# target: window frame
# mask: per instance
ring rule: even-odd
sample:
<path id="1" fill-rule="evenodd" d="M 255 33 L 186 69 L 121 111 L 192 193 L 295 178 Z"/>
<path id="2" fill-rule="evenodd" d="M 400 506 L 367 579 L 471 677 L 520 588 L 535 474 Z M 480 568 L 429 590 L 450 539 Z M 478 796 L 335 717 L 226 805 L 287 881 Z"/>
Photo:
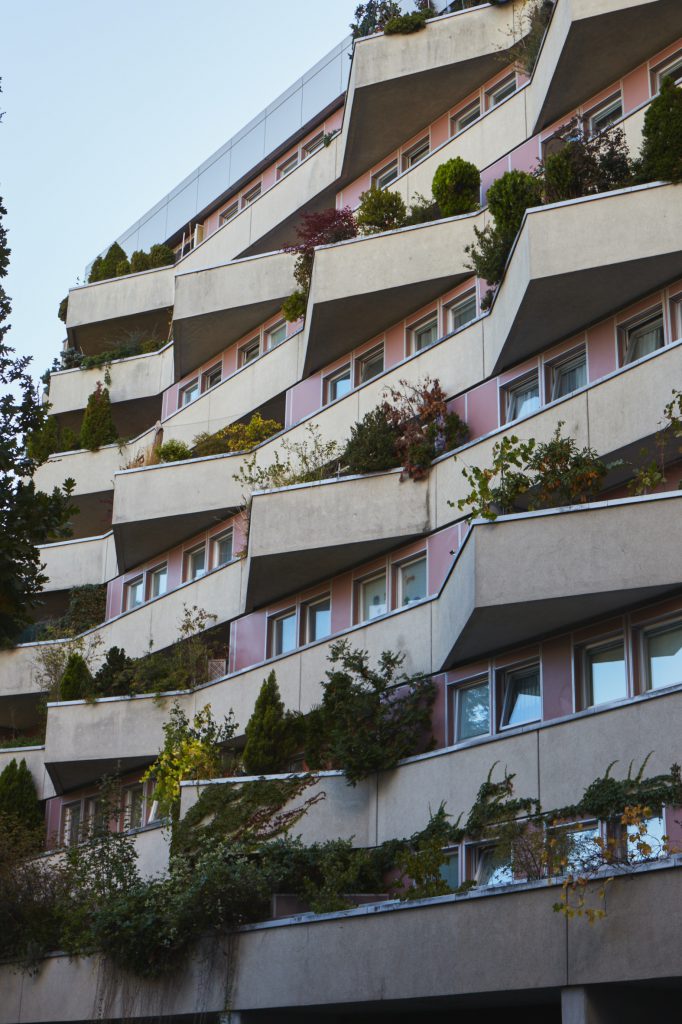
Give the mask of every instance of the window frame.
<path id="1" fill-rule="evenodd" d="M 409 354 L 416 354 L 424 351 L 430 348 L 440 340 L 439 336 L 440 332 L 438 309 L 435 309 L 430 313 L 407 326 L 408 337 L 409 341 Z M 418 346 L 417 342 L 420 334 L 426 333 L 430 328 L 434 328 L 436 337 L 432 341 L 425 345 Z"/>
<path id="2" fill-rule="evenodd" d="M 353 390 L 353 378 L 351 361 L 350 361 L 323 378 L 323 403 L 325 406 L 340 400 Z M 342 380 L 348 376 L 349 388 L 347 393 L 342 395 L 331 396 L 332 389 Z"/>
<path id="3" fill-rule="evenodd" d="M 489 675 L 480 675 L 480 676 L 450 684 L 452 695 L 450 702 L 452 706 L 452 733 L 453 745 L 475 742 L 483 737 L 493 735 L 493 690 Z M 482 732 L 466 737 L 461 736 L 461 699 L 463 692 L 482 687 L 488 687 L 488 727 L 486 732 Z"/>
<path id="4" fill-rule="evenodd" d="M 179 389 L 178 396 L 180 409 L 184 408 L 191 404 L 199 398 L 201 393 L 200 380 L 198 375 Z M 193 397 L 191 393 L 194 392 Z M 189 394 L 191 397 L 187 397 Z"/>
<path id="5" fill-rule="evenodd" d="M 390 610 L 390 601 L 389 576 L 385 566 L 372 572 L 353 581 L 354 585 L 355 598 L 354 602 L 356 624 L 363 624 L 371 622 L 388 614 Z M 364 596 L 365 588 L 370 584 L 383 578 L 384 582 L 385 596 L 384 610 L 373 616 L 364 617 Z"/>
<path id="6" fill-rule="evenodd" d="M 203 394 L 222 383 L 222 362 L 218 362 L 210 367 L 202 373 L 201 392 Z M 218 379 L 214 383 L 210 383 L 210 378 L 216 374 L 219 374 Z"/>
<path id="7" fill-rule="evenodd" d="M 210 571 L 226 565 L 235 560 L 234 549 L 234 528 L 230 526 L 209 538 L 210 548 Z M 227 539 L 228 535 L 230 538 L 230 558 L 224 561 L 218 561 L 217 552 L 220 544 Z"/>
<path id="8" fill-rule="evenodd" d="M 295 604 L 286 609 L 273 613 L 267 617 L 267 657 L 271 658 L 285 656 L 295 651 L 298 647 L 297 639 L 298 635 L 297 608 Z M 277 624 L 289 619 L 293 619 L 293 644 L 291 648 L 278 650 L 276 641 L 277 635 Z"/>
<path id="9" fill-rule="evenodd" d="M 238 348 L 238 358 L 239 368 L 250 364 L 258 359 L 261 355 L 261 340 L 260 334 L 253 337 Z M 255 355 L 245 358 L 246 353 L 253 349 L 255 350 Z"/>
<path id="10" fill-rule="evenodd" d="M 128 831 L 142 828 L 146 823 L 146 810 L 145 787 L 143 783 L 139 782 L 124 787 L 123 796 L 123 822 L 122 820 L 123 831 Z M 140 824 L 132 824 L 129 813 L 133 803 L 133 793 L 139 793 L 140 797 Z"/>
<path id="11" fill-rule="evenodd" d="M 277 164 L 276 175 L 277 181 L 280 181 L 294 171 L 299 166 L 299 155 L 298 151 L 296 151 L 278 165 Z"/>
<path id="12" fill-rule="evenodd" d="M 302 144 L 302 152 L 306 155 L 301 158 L 303 160 L 307 159 L 324 147 L 324 141 L 325 133 L 323 129 L 317 133 L 306 143 Z"/>
<path id="13" fill-rule="evenodd" d="M 431 147 L 430 134 L 428 133 L 407 149 L 402 152 L 401 157 L 401 164 L 403 172 L 407 171 L 416 166 L 430 155 L 431 151 Z"/>
<path id="14" fill-rule="evenodd" d="M 301 646 L 318 642 L 332 635 L 331 620 L 331 591 L 327 591 L 319 594 L 312 598 L 308 599 L 301 603 L 300 628 L 300 642 Z M 312 637 L 310 627 L 310 615 L 311 611 L 322 604 L 328 604 L 329 608 L 329 632 L 323 635 Z"/>
<path id="15" fill-rule="evenodd" d="M 388 187 L 392 182 L 396 180 L 400 172 L 397 157 L 388 162 L 377 171 L 372 174 L 370 178 L 370 184 L 372 188 L 384 189 Z"/>
<path id="16" fill-rule="evenodd" d="M 82 798 L 74 801 L 70 801 L 61 805 L 59 833 L 60 846 L 66 848 L 70 848 L 79 844 L 81 836 L 81 830 L 83 823 L 83 803 Z M 68 839 L 66 835 L 66 817 L 74 808 L 78 808 L 78 818 L 76 826 L 75 839 L 72 832 L 73 826 L 71 822 L 69 825 Z"/>
<path id="17" fill-rule="evenodd" d="M 516 72 L 512 71 L 509 75 L 506 76 L 493 86 L 485 91 L 485 103 L 487 111 L 494 109 L 515 93 L 518 89 L 518 82 Z M 514 87 L 499 99 L 498 94 L 505 91 L 508 87 L 512 82 Z"/>
<path id="18" fill-rule="evenodd" d="M 500 670 L 500 722 L 499 727 L 500 731 L 521 728 L 527 725 L 543 721 L 543 689 L 542 666 L 541 662 L 538 658 L 521 664 L 509 665 Z M 530 674 L 530 669 L 536 669 L 538 682 L 540 709 L 537 717 L 527 718 L 519 722 L 510 723 L 509 718 L 513 709 L 510 702 L 514 678 Z"/>
<path id="19" fill-rule="evenodd" d="M 451 138 L 459 134 L 480 119 L 482 115 L 482 108 L 480 96 L 468 104 L 450 116 L 451 134 Z M 464 125 L 460 124 L 461 120 L 467 117 L 475 110 L 476 112 L 475 116 Z"/>
<path id="20" fill-rule="evenodd" d="M 429 598 L 428 573 L 428 551 L 425 547 L 425 549 L 400 561 L 394 562 L 392 568 L 396 578 L 395 593 L 395 604 L 396 610 L 410 607 Z M 403 574 L 406 570 L 420 562 L 424 562 L 425 580 L 425 592 L 423 597 L 407 602 L 403 602 L 404 589 Z"/>
<path id="21" fill-rule="evenodd" d="M 356 387 L 375 379 L 380 376 L 385 372 L 385 348 L 383 340 L 382 342 L 361 353 L 354 361 L 355 367 L 355 385 Z M 364 370 L 366 366 L 374 361 L 378 360 L 379 354 L 381 357 L 381 369 L 370 376 L 364 376 Z"/>
<path id="22" fill-rule="evenodd" d="M 625 635 L 621 633 L 610 637 L 596 639 L 582 645 L 580 652 L 581 678 L 581 706 L 582 710 L 607 706 L 630 698 L 628 648 Z M 623 656 L 624 678 L 624 692 L 622 696 L 603 701 L 597 703 L 592 699 L 594 695 L 590 660 L 592 656 L 617 647 L 622 646 Z"/>
<path id="23" fill-rule="evenodd" d="M 146 580 L 145 590 L 147 594 L 147 600 L 155 600 L 165 595 L 168 591 L 168 561 L 157 564 L 145 572 Z M 165 589 L 157 594 L 153 594 L 154 584 L 154 580 L 162 571 L 165 572 Z"/>
<path id="24" fill-rule="evenodd" d="M 623 118 L 624 112 L 623 98 L 621 90 L 618 90 L 600 103 L 586 111 L 584 115 L 584 122 L 587 128 L 587 135 L 589 139 L 601 133 Z M 617 107 L 621 108 L 619 114 L 611 120 L 609 120 L 605 126 L 600 128 L 595 128 L 595 121 L 613 111 Z"/>
<path id="25" fill-rule="evenodd" d="M 651 69 L 652 97 L 660 93 L 662 82 L 665 77 L 674 77 L 675 84 L 679 86 L 682 81 L 682 50 L 679 50 L 662 61 Z M 677 67 L 678 71 L 677 77 L 671 75 L 669 69 Z"/>
<path id="26" fill-rule="evenodd" d="M 145 573 L 141 572 L 124 583 L 124 611 L 133 611 L 145 604 Z M 134 586 L 140 588 L 141 599 L 135 603 L 131 603 L 130 595 L 132 594 Z"/>
<path id="27" fill-rule="evenodd" d="M 239 199 L 236 199 L 221 211 L 219 215 L 219 226 L 222 226 L 228 223 L 238 215 L 240 211 L 240 203 Z"/>
<path id="28" fill-rule="evenodd" d="M 265 347 L 268 352 L 273 350 L 287 341 L 287 321 L 283 319 L 265 329 L 264 333 L 265 339 Z M 284 335 L 281 340 L 273 343 L 272 338 L 273 335 L 284 328 Z"/>
<path id="29" fill-rule="evenodd" d="M 539 370 L 536 368 L 499 386 L 502 393 L 502 421 L 503 425 L 515 422 L 533 415 L 541 409 L 542 404 L 541 380 Z M 535 378 L 537 389 L 537 407 L 529 413 L 522 413 L 512 416 L 510 413 L 512 400 L 517 392 L 522 391 L 527 384 Z"/>
<path id="30" fill-rule="evenodd" d="M 242 194 L 240 202 L 241 202 L 241 210 L 245 209 L 252 205 L 262 194 L 262 180 L 259 181 Z"/>
<path id="31" fill-rule="evenodd" d="M 448 333 L 454 333 L 462 330 L 471 323 L 478 318 L 478 309 L 477 298 L 475 288 L 468 292 L 464 293 L 445 305 L 446 320 Z M 459 306 L 460 307 L 473 302 L 474 306 L 474 315 L 468 320 L 457 327 L 453 326 L 453 315 Z"/>
<path id="32" fill-rule="evenodd" d="M 655 622 L 640 629 L 640 661 L 642 668 L 640 676 L 644 684 L 644 692 L 649 693 L 661 692 L 669 688 L 682 684 L 682 678 L 676 682 L 656 687 L 652 686 L 651 661 L 648 646 L 650 638 L 670 632 L 682 630 L 682 619 L 676 618 L 671 620 Z"/>
<path id="33" fill-rule="evenodd" d="M 183 551 L 183 582 L 194 582 L 207 574 L 207 561 L 206 542 L 203 541 L 188 548 Z M 201 552 L 203 553 L 204 561 L 203 569 L 198 573 L 194 575 L 190 575 L 190 568 L 193 558 Z"/>
<path id="34" fill-rule="evenodd" d="M 619 353 L 621 361 L 621 366 L 628 366 L 666 347 L 666 339 L 665 316 L 663 304 L 659 304 L 618 325 L 617 329 L 619 340 Z M 634 357 L 630 357 L 631 345 L 631 332 L 636 331 L 657 320 L 661 322 L 662 340 L 660 345 L 650 353 Z"/>
<path id="35" fill-rule="evenodd" d="M 548 378 L 546 382 L 546 392 L 550 397 L 550 401 L 556 401 L 569 396 L 589 384 L 588 375 L 587 348 L 584 344 L 545 363 Z M 581 361 L 585 368 L 585 383 L 573 390 L 561 394 L 557 394 L 557 385 L 560 380 L 560 374 L 576 366 Z"/>

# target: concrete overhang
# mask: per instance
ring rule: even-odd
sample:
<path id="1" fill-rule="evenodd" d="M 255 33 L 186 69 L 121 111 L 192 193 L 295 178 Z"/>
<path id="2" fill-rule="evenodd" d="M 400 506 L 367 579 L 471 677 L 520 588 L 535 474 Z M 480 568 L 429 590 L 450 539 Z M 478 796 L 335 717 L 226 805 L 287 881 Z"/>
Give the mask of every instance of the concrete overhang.
<path id="1" fill-rule="evenodd" d="M 340 185 L 353 179 L 398 147 L 501 70 L 504 65 L 504 53 L 522 34 L 523 19 L 519 15 L 523 5 L 516 0 L 510 4 L 482 7 L 434 19 L 422 30 L 408 37 L 377 35 L 356 41 L 343 125 L 344 149 Z"/>
<path id="2" fill-rule="evenodd" d="M 472 274 L 464 248 L 474 240 L 474 225 L 482 227 L 486 216 L 484 211 L 432 223 L 365 237 L 316 250 L 305 328 L 303 376 L 307 376 L 344 355 L 385 328 L 387 322 L 396 322 L 432 300 Z"/>
<path id="3" fill-rule="evenodd" d="M 57 453 L 36 469 L 33 479 L 37 488 L 50 494 L 55 487 L 61 487 L 67 478 L 73 478 L 76 482 L 73 500 L 79 511 L 73 521 L 73 538 L 98 536 L 110 530 L 113 497 L 114 475 L 122 466 L 125 457 L 117 444 L 104 446 L 96 451 L 81 450 Z"/>
<path id="4" fill-rule="evenodd" d="M 532 134 L 540 131 L 585 101 L 587 97 L 597 94 L 680 36 L 682 32 L 682 7 L 678 0 L 560 0 L 555 5 L 551 23 L 533 78 L 533 88 L 529 93 L 528 123 Z"/>
<path id="5" fill-rule="evenodd" d="M 129 334 L 142 332 L 164 339 L 168 337 L 174 298 L 175 267 L 170 266 L 73 288 L 69 293 L 66 325 L 68 337 L 74 345 L 88 355 L 98 354 L 126 341 Z"/>
<path id="6" fill-rule="evenodd" d="M 682 590 L 682 494 L 606 502 L 541 513 L 528 513 L 474 524 L 440 596 L 435 620 L 434 661 L 443 669 L 571 627 Z"/>
<path id="7" fill-rule="evenodd" d="M 399 545 L 429 532 L 430 482 L 401 482 L 398 470 L 388 473 L 334 480 L 254 494 L 250 519 L 246 611 L 264 605 L 288 594 L 303 590 L 382 554 Z"/>
<path id="8" fill-rule="evenodd" d="M 77 539 L 64 540 L 41 546 L 39 550 L 39 557 L 44 566 L 44 573 L 48 578 L 42 592 L 49 593 L 67 590 L 85 585 L 105 583 L 114 578 L 118 573 L 112 532 L 103 535 Z"/>
<path id="9" fill-rule="evenodd" d="M 72 790 L 96 783 L 100 780 L 132 773 L 145 768 L 154 761 L 156 755 L 143 758 L 128 757 L 116 758 L 105 758 L 87 762 L 75 761 L 66 761 L 56 764 L 45 761 L 45 766 L 55 791 L 57 795 L 65 794 Z"/>
<path id="10" fill-rule="evenodd" d="M 485 329 L 485 374 L 495 374 L 649 294 L 657 288 L 682 275 L 682 185 L 655 185 L 643 186 L 531 210 L 526 216 Z"/>
<path id="11" fill-rule="evenodd" d="M 193 534 L 213 526 L 243 506 L 243 488 L 233 478 L 242 463 L 240 455 L 221 455 L 116 473 L 112 522 L 119 572 L 124 572 L 171 548 Z"/>
<path id="12" fill-rule="evenodd" d="M 284 299 L 294 290 L 293 270 L 295 259 L 293 254 L 278 252 L 244 259 L 223 265 L 177 275 L 173 327 L 176 380 L 180 379 L 278 312 Z"/>

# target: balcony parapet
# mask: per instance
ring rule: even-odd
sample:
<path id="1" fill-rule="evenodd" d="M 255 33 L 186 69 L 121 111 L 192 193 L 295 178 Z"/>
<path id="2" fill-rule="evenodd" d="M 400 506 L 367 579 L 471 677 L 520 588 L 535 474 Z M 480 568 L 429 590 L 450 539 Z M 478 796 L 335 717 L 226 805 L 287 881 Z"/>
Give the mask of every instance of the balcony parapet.
<path id="1" fill-rule="evenodd" d="M 59 541 L 39 547 L 40 558 L 45 567 L 43 571 L 49 579 L 42 591 L 49 593 L 62 591 L 85 585 L 106 583 L 118 574 L 113 534 L 110 530 L 106 535 Z"/>

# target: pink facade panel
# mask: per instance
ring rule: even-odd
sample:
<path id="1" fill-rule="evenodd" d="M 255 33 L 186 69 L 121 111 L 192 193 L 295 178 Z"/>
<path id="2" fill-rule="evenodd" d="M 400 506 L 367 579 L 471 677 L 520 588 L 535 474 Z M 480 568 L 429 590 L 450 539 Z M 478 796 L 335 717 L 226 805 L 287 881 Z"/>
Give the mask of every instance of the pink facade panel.
<path id="1" fill-rule="evenodd" d="M 570 635 L 564 637 L 543 642 L 542 649 L 542 704 L 544 721 L 573 713 L 573 689 Z"/>
<path id="2" fill-rule="evenodd" d="M 633 110 L 642 104 L 648 101 L 650 97 L 650 77 L 646 65 L 641 66 L 625 76 L 622 82 L 624 111 L 629 111 Z"/>
<path id="3" fill-rule="evenodd" d="M 588 334 L 588 379 L 590 384 L 616 369 L 617 363 L 615 334 L 613 320 L 609 319 L 589 329 Z"/>
<path id="4" fill-rule="evenodd" d="M 444 583 L 454 559 L 454 554 L 458 549 L 461 543 L 461 536 L 463 528 L 459 523 L 428 537 L 428 587 L 429 595 L 436 595 Z"/>
<path id="5" fill-rule="evenodd" d="M 470 439 L 474 439 L 497 429 L 499 422 L 498 391 L 497 381 L 493 378 L 466 394 L 466 422 L 470 432 Z"/>

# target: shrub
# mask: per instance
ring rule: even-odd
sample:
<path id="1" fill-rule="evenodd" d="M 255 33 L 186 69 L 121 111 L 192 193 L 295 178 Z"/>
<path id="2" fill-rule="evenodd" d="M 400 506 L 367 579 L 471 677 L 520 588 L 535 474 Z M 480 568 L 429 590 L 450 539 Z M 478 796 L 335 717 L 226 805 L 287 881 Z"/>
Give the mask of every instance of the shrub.
<path id="1" fill-rule="evenodd" d="M 243 753 L 243 763 L 247 773 L 256 775 L 277 773 L 290 770 L 292 761 L 300 748 L 299 727 L 300 715 L 289 711 L 285 711 L 278 686 L 275 672 L 273 669 L 263 683 L 254 707 L 253 713 L 246 727 L 246 743 Z"/>
<path id="2" fill-rule="evenodd" d="M 109 279 L 117 276 L 117 268 L 122 261 L 127 261 L 127 255 L 118 243 L 114 242 L 110 247 L 104 257 L 97 257 L 93 263 L 90 274 L 88 278 L 88 283 Z"/>
<path id="3" fill-rule="evenodd" d="M 502 279 L 510 249 L 510 244 L 493 225 L 489 224 L 482 229 L 473 226 L 476 242 L 465 247 L 465 251 L 469 257 L 470 261 L 468 265 L 480 279 L 491 284 L 498 284 Z M 490 307 L 493 294 L 492 290 L 488 290 L 481 303 L 482 311 Z"/>
<path id="4" fill-rule="evenodd" d="M 93 451 L 104 445 L 116 442 L 118 435 L 113 420 L 108 389 L 98 381 L 94 392 L 89 396 L 82 423 L 80 436 L 81 446 Z"/>
<path id="5" fill-rule="evenodd" d="M 59 625 L 62 635 L 74 636 L 83 633 L 104 621 L 106 610 L 106 602 L 107 588 L 106 584 L 85 584 L 71 589 L 69 593 L 69 601 L 67 610 Z"/>
<path id="6" fill-rule="evenodd" d="M 55 417 L 48 415 L 40 429 L 27 435 L 26 444 L 28 455 L 39 465 L 46 461 L 50 455 L 60 450 L 59 426 Z"/>
<path id="7" fill-rule="evenodd" d="M 480 208 L 480 172 L 475 165 L 459 157 L 454 157 L 439 166 L 434 175 L 432 185 L 433 196 L 443 216 L 448 217 L 472 212 Z"/>
<path id="8" fill-rule="evenodd" d="M 259 413 L 255 413 L 248 424 L 240 423 L 231 424 L 212 434 L 204 432 L 196 436 L 193 441 L 193 455 L 199 457 L 210 455 L 247 451 L 266 440 L 270 437 L 282 430 L 282 425 L 276 421 L 263 419 Z"/>
<path id="9" fill-rule="evenodd" d="M 267 466 L 258 466 L 255 454 L 245 459 L 234 479 L 246 487 L 247 496 L 256 490 L 267 490 L 326 479 L 333 475 L 340 453 L 336 441 L 323 441 L 318 425 L 310 424 L 305 429 L 303 441 L 294 442 L 285 439 L 280 447 L 286 458 L 281 458 L 279 452 L 275 451 L 274 462 Z"/>
<path id="10" fill-rule="evenodd" d="M 297 230 L 298 242 L 285 248 L 286 252 L 295 253 L 297 257 L 294 268 L 294 277 L 298 288 L 283 305 L 284 314 L 288 320 L 295 320 L 304 314 L 311 282 L 315 247 L 323 245 L 331 244 L 357 236 L 358 230 L 353 213 L 348 206 L 341 209 L 331 208 L 319 212 L 304 214 Z"/>
<path id="11" fill-rule="evenodd" d="M 24 758 L 19 764 L 14 757 L 6 766 L 0 774 L 0 819 L 4 816 L 11 819 L 18 825 L 29 830 L 39 830 L 44 823 L 44 815 L 37 795 L 33 778 Z"/>
<path id="12" fill-rule="evenodd" d="M 677 183 L 682 182 L 682 89 L 675 85 L 674 80 L 670 77 L 665 77 L 662 83 L 659 95 L 653 100 L 645 114 L 641 155 L 640 177 L 643 182 L 661 180 Z"/>
<path id="13" fill-rule="evenodd" d="M 116 269 L 116 276 L 124 276 L 128 275 L 131 271 L 130 264 L 127 258 L 118 262 Z"/>
<path id="14" fill-rule="evenodd" d="M 68 306 L 68 295 L 61 300 L 58 309 L 58 318 L 64 323 L 66 323 Z"/>
<path id="15" fill-rule="evenodd" d="M 441 218 L 442 214 L 438 204 L 434 198 L 429 199 L 416 192 L 414 199 L 409 208 L 405 223 L 408 225 L 413 225 L 432 222 Z"/>
<path id="16" fill-rule="evenodd" d="M 357 225 L 363 234 L 368 234 L 400 228 L 405 224 L 407 215 L 405 204 L 399 193 L 371 186 L 371 188 L 360 195 L 360 204 L 356 216 Z"/>
<path id="17" fill-rule="evenodd" d="M 399 387 L 387 389 L 391 401 L 383 403 L 383 411 L 389 424 L 399 435 L 396 444 L 396 453 L 403 467 L 403 475 L 417 481 L 425 477 L 434 458 L 440 454 L 462 444 L 468 437 L 468 429 L 456 413 L 448 411 L 445 396 L 438 380 L 427 379 L 415 386 L 404 380 L 399 381 Z"/>
<path id="18" fill-rule="evenodd" d="M 150 269 L 150 258 L 149 254 L 142 250 L 137 250 L 132 253 L 130 260 L 130 271 L 133 273 L 138 273 Z"/>
<path id="19" fill-rule="evenodd" d="M 149 253 L 149 268 L 154 269 L 175 264 L 175 254 L 171 248 L 164 244 L 156 244 L 151 246 Z"/>
<path id="20" fill-rule="evenodd" d="M 400 5 L 396 0 L 367 0 L 367 2 L 359 5 L 354 12 L 355 21 L 349 25 L 354 39 L 367 36 L 382 30 L 386 22 L 391 18 L 400 17 L 402 13 Z"/>
<path id="21" fill-rule="evenodd" d="M 536 177 L 524 171 L 512 170 L 507 172 L 493 182 L 488 190 L 487 197 L 488 208 L 495 221 L 495 227 L 510 245 L 518 234 L 526 209 L 542 204 L 542 188 Z"/>
<path id="22" fill-rule="evenodd" d="M 104 271 L 104 261 L 102 256 L 97 256 L 92 264 L 88 278 L 88 283 L 93 283 L 104 279 L 105 276 Z"/>
<path id="23" fill-rule="evenodd" d="M 539 55 L 553 8 L 552 0 L 532 0 L 528 11 L 524 13 L 528 20 L 528 31 L 507 51 L 507 59 L 526 75 L 531 76 Z M 499 0 L 489 0 L 493 3 L 499 3 Z"/>
<path id="24" fill-rule="evenodd" d="M 396 450 L 396 443 L 400 434 L 388 421 L 382 405 L 364 415 L 362 420 L 351 427 L 351 434 L 343 453 L 342 460 L 351 474 L 362 474 L 383 471 L 400 466 L 400 459 Z"/>
<path id="25" fill-rule="evenodd" d="M 427 12 L 423 10 L 419 10 L 410 13 L 398 15 L 390 18 L 386 22 L 384 26 L 384 32 L 386 35 L 397 34 L 410 34 L 424 28 L 428 17 Z"/>
<path id="26" fill-rule="evenodd" d="M 307 305 L 307 296 L 304 291 L 297 289 L 289 296 L 284 301 L 281 308 L 282 315 L 289 322 L 295 322 L 305 317 Z"/>
<path id="27" fill-rule="evenodd" d="M 85 660 L 79 653 L 73 652 L 69 657 L 60 684 L 60 700 L 66 701 L 83 699 L 93 693 L 93 678 Z"/>
<path id="28" fill-rule="evenodd" d="M 535 173 L 543 185 L 544 203 L 553 203 L 608 191 L 628 185 L 632 181 L 633 173 L 624 132 L 618 127 L 608 129 L 591 138 L 582 137 L 577 123 L 573 120 L 557 138 L 564 143 L 562 148 L 548 155 Z"/>
<path id="29" fill-rule="evenodd" d="M 70 451 L 80 449 L 80 438 L 78 433 L 71 428 L 66 427 L 61 431 L 60 442 L 60 446 L 59 450 L 64 451 Z"/>
<path id="30" fill-rule="evenodd" d="M 435 688 L 430 678 L 422 674 L 408 675 L 400 670 L 405 657 L 388 651 L 382 652 L 377 669 L 370 668 L 367 652 L 351 648 L 347 639 L 331 645 L 329 659 L 332 669 L 327 671 L 322 703 L 310 720 L 317 734 L 306 752 L 306 759 L 313 768 L 329 763 L 344 770 L 349 784 L 353 785 L 375 772 L 391 769 L 402 759 L 425 747 L 431 724 L 431 709 L 435 696 Z"/>
<path id="31" fill-rule="evenodd" d="M 125 650 L 116 646 L 112 646 L 108 650 L 104 660 L 94 677 L 94 687 L 99 696 L 118 696 L 127 695 L 130 691 L 130 684 L 134 660 L 126 655 Z"/>
<path id="32" fill-rule="evenodd" d="M 192 450 L 184 443 L 177 440 L 170 440 L 159 446 L 156 452 L 159 462 L 163 463 L 181 461 L 193 458 Z"/>

